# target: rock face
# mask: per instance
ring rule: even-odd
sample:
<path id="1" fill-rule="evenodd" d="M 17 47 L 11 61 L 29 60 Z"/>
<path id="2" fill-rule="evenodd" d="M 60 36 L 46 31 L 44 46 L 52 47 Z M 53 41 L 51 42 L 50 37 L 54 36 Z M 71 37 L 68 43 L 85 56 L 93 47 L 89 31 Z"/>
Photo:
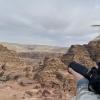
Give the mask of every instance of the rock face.
<path id="1" fill-rule="evenodd" d="M 92 41 L 87 44 L 89 45 L 86 45 L 86 47 L 89 53 L 90 53 L 90 57 L 95 61 L 97 62 L 100 61 L 100 40 L 96 41 Z"/>
<path id="2" fill-rule="evenodd" d="M 17 57 L 16 52 L 9 50 L 5 47 L 1 45 L 0 46 L 0 81 L 8 81 L 9 79 L 13 79 L 13 80 L 21 75 L 21 67 L 23 66 L 23 62 L 18 58 L 20 57 Z"/>
<path id="3" fill-rule="evenodd" d="M 93 60 L 90 55 L 90 52 L 86 49 L 90 46 L 87 45 L 86 47 L 83 45 L 72 45 L 67 54 L 63 55 L 62 60 L 67 66 L 70 62 L 75 61 L 88 67 L 92 67 L 95 66 L 95 62 Z"/>
<path id="4" fill-rule="evenodd" d="M 61 63 L 61 61 L 58 59 L 57 58 L 46 58 L 44 59 L 44 63 L 41 68 L 40 67 L 38 73 L 37 73 L 38 75 L 35 76 L 34 78 L 39 80 L 39 81 L 41 81 L 41 84 L 43 82 L 43 83 L 46 86 L 46 85 L 49 85 L 50 87 L 52 87 L 52 82 L 55 82 L 55 84 L 57 84 L 55 81 L 57 81 L 57 79 L 56 79 L 56 74 L 59 69 L 63 69 L 64 68 L 64 65 Z M 36 77 L 39 76 L 39 79 Z M 41 70 L 40 69 L 41 69 Z M 51 82 L 51 83 L 50 83 Z M 58 83 L 59 83 L 59 82 Z"/>
<path id="5" fill-rule="evenodd" d="M 60 91 L 63 93 L 61 94 L 59 93 L 57 94 L 62 96 L 60 97 L 65 97 L 66 94 L 71 94 L 70 96 L 74 95 L 75 93 L 75 82 L 72 76 L 70 75 L 69 74 L 66 69 L 65 65 L 63 64 L 59 58 L 45 58 L 44 61 L 43 65 L 41 67 L 34 76 L 34 79 L 38 81 L 40 84 L 41 82 L 41 88 L 47 88 L 52 90 L 52 89 L 56 91 Z M 59 100 L 57 98 L 53 98 L 55 99 Z M 59 99 L 63 100 L 62 98 Z"/>
<path id="6" fill-rule="evenodd" d="M 6 64 L 8 66 L 14 66 L 12 67 L 20 65 L 21 63 L 20 59 L 17 57 L 15 52 L 7 49 L 8 48 L 1 45 L 0 46 L 0 64 Z"/>

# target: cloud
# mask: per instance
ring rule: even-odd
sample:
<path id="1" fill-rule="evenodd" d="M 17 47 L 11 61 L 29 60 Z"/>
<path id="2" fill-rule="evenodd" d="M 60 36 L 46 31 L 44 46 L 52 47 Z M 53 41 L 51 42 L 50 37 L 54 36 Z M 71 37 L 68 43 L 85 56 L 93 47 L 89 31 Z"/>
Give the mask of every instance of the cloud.
<path id="1" fill-rule="evenodd" d="M 91 25 L 94 24 L 100 24 L 100 16 L 99 12 L 100 6 L 100 1 L 96 0 L 83 0 L 41 0 L 8 0 L 0 0 L 0 40 L 5 40 L 13 42 L 33 43 L 54 45 L 63 46 L 68 46 L 74 43 L 85 43 L 89 41 L 99 34 L 96 33 L 97 29 L 92 28 Z"/>

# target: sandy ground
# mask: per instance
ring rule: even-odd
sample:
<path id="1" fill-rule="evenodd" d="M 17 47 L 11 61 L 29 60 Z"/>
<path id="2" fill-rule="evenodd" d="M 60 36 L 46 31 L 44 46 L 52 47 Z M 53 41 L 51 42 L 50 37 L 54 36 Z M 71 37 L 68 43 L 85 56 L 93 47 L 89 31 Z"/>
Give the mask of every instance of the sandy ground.
<path id="1" fill-rule="evenodd" d="M 33 84 L 25 86 L 20 86 L 17 82 L 11 81 L 8 82 L 4 83 L 0 83 L 0 100 L 70 100 L 71 98 L 72 97 L 68 94 L 67 94 L 63 97 L 58 96 L 56 92 L 56 94 L 53 93 L 54 90 L 52 89 L 51 91 L 49 88 L 49 92 L 45 89 L 44 95 L 43 92 L 44 89 L 34 89 L 34 85 L 36 84 Z"/>

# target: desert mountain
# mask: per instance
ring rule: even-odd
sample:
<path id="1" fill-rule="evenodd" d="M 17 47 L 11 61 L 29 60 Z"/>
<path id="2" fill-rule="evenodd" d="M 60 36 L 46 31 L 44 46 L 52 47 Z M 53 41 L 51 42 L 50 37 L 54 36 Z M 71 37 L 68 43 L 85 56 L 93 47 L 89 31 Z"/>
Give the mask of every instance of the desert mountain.
<path id="1" fill-rule="evenodd" d="M 25 60 L 27 60 L 24 62 L 36 63 L 42 61 L 45 57 L 49 56 L 53 57 L 57 57 L 62 56 L 66 51 L 67 53 L 67 49 L 69 48 L 61 47 L 52 46 L 44 45 L 26 45 L 22 44 L 10 43 L 1 42 L 1 44 L 9 49 L 9 50 L 14 51 L 16 52 L 17 56 L 24 59 Z"/>
<path id="2" fill-rule="evenodd" d="M 17 52 L 42 52 L 55 53 L 65 53 L 66 52 L 66 48 L 64 47 L 51 46 L 45 45 L 29 45 L 21 44 L 13 43 L 1 42 L 2 45 L 6 46 L 9 50 L 13 50 Z"/>
<path id="3" fill-rule="evenodd" d="M 2 82 L 6 82 L 6 86 L 2 83 L 3 84 L 3 88 L 1 90 L 0 97 L 4 99 L 5 100 L 24 100 L 28 100 L 32 99 L 36 100 L 46 100 L 49 98 L 53 99 L 57 99 L 58 100 L 59 98 L 63 100 L 63 99 L 67 97 L 68 94 L 65 93 L 70 91 L 70 87 L 69 86 L 67 87 L 65 82 L 66 82 L 65 76 L 64 78 L 60 80 L 60 77 L 62 77 L 62 70 L 64 70 L 64 65 L 60 60 L 59 58 L 54 58 L 51 56 L 47 58 L 47 55 L 44 60 L 43 58 L 43 63 L 36 64 L 34 63 L 29 63 L 29 61 L 28 59 L 27 61 L 26 58 L 22 58 L 18 56 L 18 52 L 9 49 L 3 45 L 0 45 L 0 62 L 4 63 L 3 66 L 0 66 L 1 70 L 0 75 L 0 81 Z M 7 91 L 10 91 L 11 96 L 9 96 L 9 92 Z M 3 94 L 6 94 L 6 96 L 3 96 Z M 28 63 L 29 64 L 26 64 L 26 60 Z M 23 60 L 23 64 L 21 61 Z M 69 81 L 67 82 L 70 82 L 70 78 Z M 65 87 L 66 89 L 66 90 L 64 89 Z M 61 88 L 62 90 L 62 91 L 60 90 Z M 69 97 L 71 97 L 70 94 Z M 71 91 L 73 90 L 72 88 Z M 43 53 L 45 53 L 44 51 Z M 37 56 L 36 54 L 35 56 Z M 67 89 L 68 87 L 68 91 Z M 64 93 L 64 95 L 62 94 Z M 37 58 L 38 60 L 38 57 Z M 21 65 L 20 63 L 21 62 Z M 62 96 L 63 95 L 63 98 Z"/>
<path id="4" fill-rule="evenodd" d="M 72 75 L 69 74 L 67 70 L 67 66 L 68 66 L 70 62 L 75 61 L 88 67 L 91 67 L 96 66 L 96 62 L 100 61 L 100 39 L 95 40 L 91 41 L 87 44 L 83 45 L 72 45 L 67 52 L 67 48 L 63 49 L 65 50 L 64 52 L 66 53 L 62 53 L 61 56 L 56 56 L 54 55 L 55 53 L 51 53 L 51 49 L 48 50 L 48 49 L 49 46 L 39 46 L 41 47 L 35 46 L 25 46 L 14 44 L 13 48 L 10 44 L 6 47 L 5 47 L 1 45 L 0 48 L 0 54 L 1 56 L 0 61 L 2 61 L 2 60 L 10 62 L 10 59 L 18 59 L 16 60 L 15 61 L 15 65 L 16 69 L 8 68 L 7 66 L 6 71 L 3 66 L 3 72 L 4 73 L 0 72 L 0 80 L 1 82 L 5 79 L 1 80 L 2 76 L 7 75 L 10 80 L 5 82 L 5 84 L 0 85 L 1 89 L 0 87 L 0 99 L 1 97 L 5 100 L 67 100 L 71 100 L 71 98 L 74 94 L 75 96 L 75 81 Z M 20 66 L 16 66 L 16 63 L 20 62 L 21 59 L 23 59 L 24 64 L 21 68 Z M 41 57 L 42 61 L 43 62 L 38 62 L 36 65 L 33 61 L 34 58 L 36 61 L 41 58 L 38 57 Z M 47 49 L 49 53 L 49 55 L 53 54 L 53 55 L 54 56 L 47 56 L 48 54 L 45 51 L 45 49 L 40 49 L 45 47 L 47 52 Z M 35 51 L 35 53 L 38 47 L 38 51 L 36 54 L 32 52 Z M 30 60 L 28 60 L 26 59 L 27 55 L 29 58 Z M 29 61 L 31 60 L 34 63 L 29 63 Z M 19 58 L 18 54 L 21 53 L 21 55 Z M 42 56 L 46 53 L 46 54 L 44 57 Z M 28 63 L 29 64 L 26 64 L 26 60 Z M 9 92 L 11 93 L 9 97 Z M 55 50 L 58 50 L 59 52 L 58 48 Z M 22 50 L 21 51 L 21 52 L 18 51 Z M 8 48 L 9 46 L 9 50 Z M 31 51 L 30 48 L 31 47 Z M 6 56 L 7 54 L 7 58 Z"/>

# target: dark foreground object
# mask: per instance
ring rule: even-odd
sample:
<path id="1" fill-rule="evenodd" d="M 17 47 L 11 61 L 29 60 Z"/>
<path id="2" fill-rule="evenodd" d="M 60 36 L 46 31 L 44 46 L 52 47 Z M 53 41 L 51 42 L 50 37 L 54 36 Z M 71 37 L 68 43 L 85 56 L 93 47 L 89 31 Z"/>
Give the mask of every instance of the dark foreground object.
<path id="1" fill-rule="evenodd" d="M 79 73 L 89 80 L 89 90 L 94 92 L 98 94 L 100 94 L 100 62 L 97 63 L 98 67 L 99 68 L 93 67 L 90 69 L 89 69 L 82 65 L 74 61 L 75 62 L 71 62 L 69 65 L 69 67 L 73 69 L 75 71 Z"/>

